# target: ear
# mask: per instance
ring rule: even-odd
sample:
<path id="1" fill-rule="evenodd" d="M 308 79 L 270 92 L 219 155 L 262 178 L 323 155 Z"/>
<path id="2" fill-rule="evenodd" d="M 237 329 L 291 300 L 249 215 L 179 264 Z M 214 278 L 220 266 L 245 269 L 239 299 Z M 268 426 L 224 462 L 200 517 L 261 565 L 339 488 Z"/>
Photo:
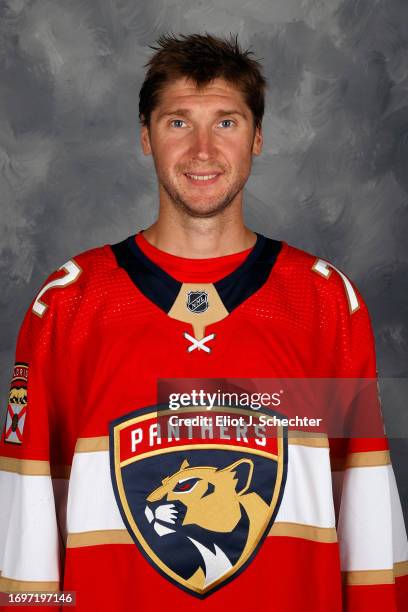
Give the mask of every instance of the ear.
<path id="1" fill-rule="evenodd" d="M 236 489 L 237 495 L 242 495 L 249 488 L 252 478 L 254 468 L 252 460 L 246 458 L 237 461 L 222 470 L 223 472 L 228 471 L 232 473 L 235 477 L 236 483 Z"/>
<path id="2" fill-rule="evenodd" d="M 257 127 L 255 131 L 254 142 L 253 141 L 252 151 L 253 155 L 257 156 L 261 154 L 263 144 L 263 140 L 262 127 Z"/>
<path id="3" fill-rule="evenodd" d="M 141 127 L 140 139 L 142 150 L 145 156 L 146 155 L 150 155 L 152 152 L 151 144 L 150 139 L 150 135 L 148 127 L 144 125 L 144 126 Z"/>

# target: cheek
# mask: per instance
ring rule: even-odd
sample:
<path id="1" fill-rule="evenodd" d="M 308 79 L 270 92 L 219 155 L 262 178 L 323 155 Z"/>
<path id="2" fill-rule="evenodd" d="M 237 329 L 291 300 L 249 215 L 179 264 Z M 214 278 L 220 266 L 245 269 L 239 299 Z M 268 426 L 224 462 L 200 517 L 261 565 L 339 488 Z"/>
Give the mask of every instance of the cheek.
<path id="1" fill-rule="evenodd" d="M 190 159 L 186 150 L 173 142 L 170 142 L 161 148 L 160 152 L 157 157 L 156 163 L 160 166 L 162 173 L 171 176 L 182 171 L 182 168 L 186 168 L 186 162 L 189 163 Z"/>
<path id="2" fill-rule="evenodd" d="M 160 164 L 163 160 L 167 160 L 173 157 L 177 156 L 177 152 L 180 150 L 181 146 L 179 139 L 172 137 L 166 136 L 156 135 L 151 143 L 153 155 Z"/>
<path id="3" fill-rule="evenodd" d="M 249 164 L 251 157 L 251 149 L 250 144 L 245 140 L 236 143 L 232 146 L 230 146 L 224 150 L 225 156 L 231 166 L 236 168 L 245 167 Z"/>
<path id="4" fill-rule="evenodd" d="M 165 155 L 172 151 L 179 151 L 188 148 L 188 141 L 189 139 L 184 136 L 186 135 L 176 134 L 165 134 L 165 135 L 158 137 L 156 143 L 157 148 L 161 150 Z"/>

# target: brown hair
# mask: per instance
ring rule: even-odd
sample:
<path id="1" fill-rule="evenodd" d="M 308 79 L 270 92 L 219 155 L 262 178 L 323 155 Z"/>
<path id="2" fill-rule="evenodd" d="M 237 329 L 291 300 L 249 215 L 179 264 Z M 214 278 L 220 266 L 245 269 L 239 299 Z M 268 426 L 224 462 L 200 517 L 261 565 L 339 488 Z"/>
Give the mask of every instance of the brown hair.
<path id="1" fill-rule="evenodd" d="M 156 52 L 144 66 L 149 68 L 139 94 L 139 117 L 141 124 L 150 127 L 150 118 L 152 112 L 158 104 L 160 94 L 166 84 L 176 79 L 184 77 L 191 79 L 199 89 L 217 78 L 221 78 L 237 88 L 242 94 L 247 105 L 252 111 L 255 127 L 261 127 L 265 103 L 266 80 L 261 71 L 261 66 L 258 61 L 249 57 L 253 52 L 248 50 L 242 51 L 237 41 L 237 36 L 230 35 L 230 40 L 220 38 L 207 33 L 201 34 L 180 35 L 178 39 L 174 34 L 162 34 L 156 42 L 158 46 L 148 46 Z"/>

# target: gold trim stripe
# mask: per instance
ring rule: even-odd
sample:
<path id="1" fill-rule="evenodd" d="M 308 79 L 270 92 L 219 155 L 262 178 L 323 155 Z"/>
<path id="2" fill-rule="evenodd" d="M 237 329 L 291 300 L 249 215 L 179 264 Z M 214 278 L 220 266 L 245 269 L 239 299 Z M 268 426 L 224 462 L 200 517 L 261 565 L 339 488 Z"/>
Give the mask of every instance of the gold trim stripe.
<path id="1" fill-rule="evenodd" d="M 379 585 L 382 584 L 394 584 L 394 573 L 393 569 L 386 570 L 368 570 L 350 571 L 342 572 L 342 580 L 349 586 Z"/>
<path id="2" fill-rule="evenodd" d="M 402 577 L 408 575 L 408 560 L 406 561 L 405 561 L 394 563 L 394 576 L 397 578 Z"/>
<path id="3" fill-rule="evenodd" d="M 99 436 L 101 437 L 96 437 L 78 438 L 76 442 L 75 453 L 84 452 L 106 451 L 109 450 L 109 436 Z"/>
<path id="4" fill-rule="evenodd" d="M 17 473 L 23 475 L 38 475 L 45 476 L 50 475 L 50 465 L 48 461 L 42 460 L 38 460 L 18 459 L 6 457 L 0 457 L 0 470 L 10 472 Z"/>
<path id="5" fill-rule="evenodd" d="M 68 534 L 67 543 L 66 548 L 74 548 L 88 546 L 93 546 L 107 544 L 133 544 L 133 541 L 130 535 L 126 529 L 118 529 L 114 530 L 103 530 L 75 533 Z"/>
<path id="6" fill-rule="evenodd" d="M 335 528 L 324 528 L 320 527 L 288 522 L 278 522 L 273 524 L 268 536 L 277 536 L 292 537 L 304 539 L 322 543 L 337 543 L 337 533 Z"/>
<path id="7" fill-rule="evenodd" d="M 274 536 L 295 537 L 322 543 L 337 543 L 337 534 L 335 528 L 324 528 L 313 526 L 286 522 L 288 523 L 280 522 L 282 523 L 275 523 L 268 534 L 268 536 Z M 74 548 L 86 546 L 93 546 L 107 544 L 133 544 L 133 540 L 127 530 L 118 530 L 102 530 L 85 532 L 73 533 L 68 534 L 67 543 L 67 548 Z"/>
<path id="8" fill-rule="evenodd" d="M 391 464 L 390 454 L 388 450 L 383 450 L 381 451 L 368 451 L 349 453 L 346 457 L 332 458 L 331 463 L 332 467 L 332 471 L 342 471 L 349 468 L 360 467 L 378 467 Z"/>
<path id="9" fill-rule="evenodd" d="M 49 581 L 50 582 L 29 581 L 25 581 L 12 579 L 5 576 L 2 576 L 0 571 L 0 592 L 11 593 L 23 591 L 26 592 L 37 592 L 41 591 L 52 592 L 59 592 L 59 582 Z"/>
<path id="10" fill-rule="evenodd" d="M 328 437 L 326 433 L 322 432 L 318 432 L 289 429 L 288 431 L 288 435 L 289 439 L 292 438 L 311 439 L 328 440 Z"/>
<path id="11" fill-rule="evenodd" d="M 322 448 L 329 448 L 329 444 L 328 440 L 326 436 L 318 436 L 314 433 L 310 438 L 306 437 L 295 435 L 295 432 L 288 431 L 288 445 L 300 445 L 309 447 Z M 297 435 L 302 432 L 296 432 Z"/>
<path id="12" fill-rule="evenodd" d="M 54 465 L 50 467 L 49 462 L 44 460 L 36 460 L 20 459 L 5 457 L 0 457 L 0 470 L 2 471 L 16 473 L 21 475 L 38 476 L 51 476 L 53 478 L 64 478 L 69 479 L 70 476 L 71 466 L 65 465 Z"/>
<path id="13" fill-rule="evenodd" d="M 391 463 L 390 454 L 388 450 L 384 450 L 382 451 L 371 451 L 350 453 L 347 457 L 346 464 L 346 468 L 353 467 L 367 467 L 382 466 L 387 465 Z"/>

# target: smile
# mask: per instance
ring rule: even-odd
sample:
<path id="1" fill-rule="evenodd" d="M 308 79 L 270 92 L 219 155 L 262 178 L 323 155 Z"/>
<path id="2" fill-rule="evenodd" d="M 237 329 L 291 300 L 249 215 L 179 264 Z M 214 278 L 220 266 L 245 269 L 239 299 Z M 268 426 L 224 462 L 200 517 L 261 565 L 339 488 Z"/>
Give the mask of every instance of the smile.
<path id="1" fill-rule="evenodd" d="M 185 175 L 193 184 L 197 184 L 206 185 L 215 183 L 216 181 L 221 175 L 219 174 L 197 175 L 193 174 L 185 174 Z"/>

